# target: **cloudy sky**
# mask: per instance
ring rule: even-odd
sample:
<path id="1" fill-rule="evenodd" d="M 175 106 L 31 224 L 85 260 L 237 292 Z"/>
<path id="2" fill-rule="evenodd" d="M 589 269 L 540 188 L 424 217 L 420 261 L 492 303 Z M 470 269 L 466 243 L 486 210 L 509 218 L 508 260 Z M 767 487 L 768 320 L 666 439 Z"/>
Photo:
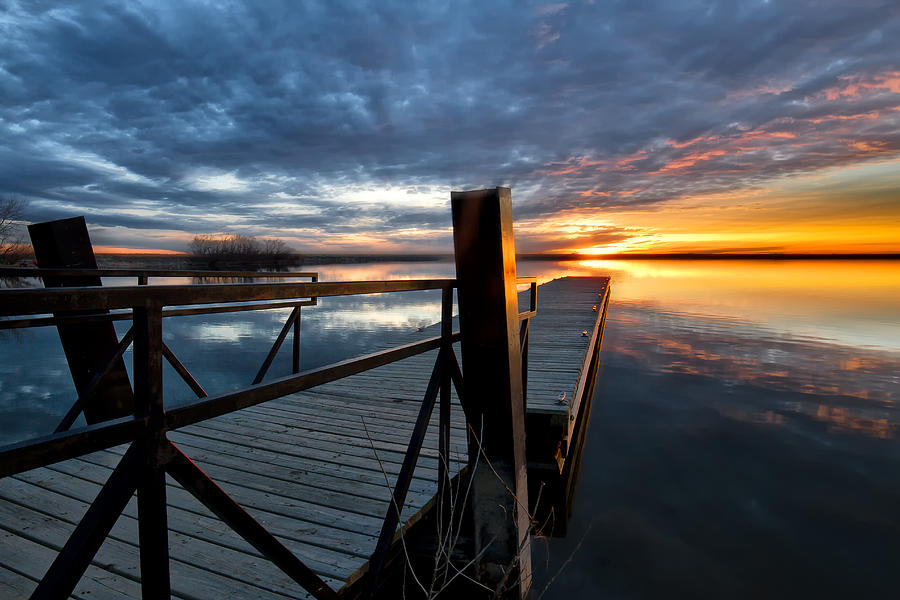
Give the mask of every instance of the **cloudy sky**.
<path id="1" fill-rule="evenodd" d="M 525 251 L 900 251 L 900 3 L 895 0 L 591 1 L 548 3 L 489 1 L 464 2 L 204 1 L 0 0 L 0 195 L 25 199 L 29 222 L 85 214 L 96 246 L 183 250 L 194 233 L 228 232 L 279 237 L 306 252 L 451 251 L 449 190 L 503 185 L 512 187 L 519 249 Z"/>

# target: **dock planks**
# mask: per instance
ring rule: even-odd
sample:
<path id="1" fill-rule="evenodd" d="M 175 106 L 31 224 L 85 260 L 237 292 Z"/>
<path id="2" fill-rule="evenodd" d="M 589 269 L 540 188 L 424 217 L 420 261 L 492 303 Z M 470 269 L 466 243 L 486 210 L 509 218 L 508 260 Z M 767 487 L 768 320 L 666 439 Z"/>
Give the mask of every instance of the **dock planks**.
<path id="1" fill-rule="evenodd" d="M 390 495 L 438 351 L 434 351 L 169 433 L 170 439 L 239 503 L 336 590 L 361 571 L 373 551 Z M 0 594 L 11 598 L 29 595 L 115 466 L 125 447 L 117 447 L 0 480 Z M 170 478 L 167 483 L 170 565 L 173 597 L 187 600 L 229 597 L 264 598 L 307 597 L 306 593 Z M 589 351 L 590 334 L 598 323 L 595 310 L 608 280 L 604 278 L 564 278 L 538 287 L 538 315 L 530 323 L 528 411 L 568 418 L 573 407 L 557 401 L 561 392 L 571 399 Z M 140 578 L 136 500 L 132 499 L 72 596 L 76 598 L 140 598 Z M 407 523 L 436 494 L 438 410 L 434 412 L 401 518 Z M 454 391 L 451 424 L 452 473 L 456 473 L 466 461 L 465 421 Z M 426 333 L 412 332 L 393 342 L 409 343 L 433 332 L 430 327 Z"/>

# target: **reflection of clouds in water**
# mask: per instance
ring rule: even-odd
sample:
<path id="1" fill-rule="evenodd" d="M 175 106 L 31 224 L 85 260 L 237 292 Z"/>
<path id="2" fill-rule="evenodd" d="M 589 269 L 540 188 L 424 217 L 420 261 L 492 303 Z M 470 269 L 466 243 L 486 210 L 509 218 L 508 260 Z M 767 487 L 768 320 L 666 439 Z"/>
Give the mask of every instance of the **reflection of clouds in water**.
<path id="1" fill-rule="evenodd" d="M 323 305 L 321 311 L 316 312 L 310 311 L 304 313 L 303 318 L 314 322 L 319 326 L 327 328 L 347 328 L 367 330 L 372 330 L 384 328 L 404 328 L 434 323 L 440 320 L 441 310 L 441 302 L 432 302 L 392 307 L 385 303 L 365 303 L 360 306 L 349 309 L 338 308 L 329 310 Z"/>
<path id="2" fill-rule="evenodd" d="M 425 262 L 402 262 L 380 263 L 307 265 L 299 270 L 318 272 L 320 281 L 365 281 L 432 278 L 455 278 L 455 263 L 451 261 L 429 261 Z"/>
<path id="3" fill-rule="evenodd" d="M 15 442 L 39 435 L 49 434 L 76 398 L 75 390 L 55 328 L 43 327 L 25 330 L 14 330 L 12 335 L 0 338 L 0 444 Z"/>
<path id="4" fill-rule="evenodd" d="M 248 322 L 234 322 L 232 323 L 207 323 L 193 327 L 193 331 L 189 335 L 199 342 L 205 341 L 238 342 L 252 337 L 261 333 L 259 328 L 252 323 Z"/>
<path id="5" fill-rule="evenodd" d="M 790 402 L 775 403 L 763 392 L 754 397 L 754 406 L 735 405 L 733 398 L 704 397 L 700 400 L 733 419 L 758 423 L 785 424 L 784 415 L 800 414 L 835 427 L 881 438 L 893 437 L 900 424 L 895 407 L 900 389 L 896 366 L 900 361 L 900 353 L 857 348 L 812 338 L 799 337 L 742 322 L 739 326 L 717 318 L 708 319 L 700 315 L 683 315 L 656 308 L 650 303 L 617 302 L 612 308 L 605 351 L 625 355 L 638 362 L 637 368 L 648 373 L 707 377 L 729 385 L 744 384 L 764 389 L 795 393 Z"/>
<path id="6" fill-rule="evenodd" d="M 53 426 L 47 427 L 51 423 L 55 424 L 75 399 L 75 390 L 67 371 L 63 372 L 54 369 L 52 373 L 42 373 L 40 377 L 32 377 L 21 369 L 3 368 L 0 373 L 0 444 L 10 443 L 51 432 Z"/>
<path id="7" fill-rule="evenodd" d="M 613 275 L 612 300 L 605 350 L 633 357 L 639 370 L 661 376 L 702 376 L 730 385 L 753 385 L 762 390 L 792 391 L 792 404 L 775 405 L 763 394 L 755 394 L 753 405 L 727 403 L 734 399 L 698 398 L 723 414 L 756 422 L 778 424 L 787 415 L 802 415 L 843 428 L 869 432 L 884 431 L 879 420 L 886 420 L 891 431 L 897 421 L 890 409 L 899 397 L 900 379 L 894 375 L 898 354 L 852 347 L 854 340 L 899 350 L 900 328 L 896 299 L 900 294 L 900 269 L 895 262 L 773 261 L 520 261 L 518 274 L 538 277 L 540 283 L 567 275 L 580 276 Z M 440 320 L 440 291 L 426 291 L 320 298 L 318 306 L 302 308 L 301 359 L 303 368 L 311 368 L 372 351 L 396 335 Z M 249 382 L 291 310 L 289 309 L 164 319 L 164 339 L 209 391 L 224 391 Z M 72 400 L 72 385 L 55 328 L 40 328 L 0 338 L 0 377 L 10 395 L 0 409 L 6 422 L 44 415 L 50 429 Z M 300 267 L 319 272 L 323 281 L 376 280 L 453 277 L 456 266 L 448 262 L 344 264 Z M 272 368 L 272 376 L 289 372 L 290 335 Z M 188 398 L 177 378 L 166 375 L 167 392 Z M 31 393 L 9 391 L 11 385 L 31 386 Z M 130 324 L 121 321 L 115 325 L 120 337 Z M 27 431 L 31 425 L 15 421 L 15 430 Z M 133 280 L 119 280 L 104 283 L 133 285 Z M 153 283 L 186 283 L 158 278 Z M 125 358 L 130 369 L 130 349 Z"/>
<path id="8" fill-rule="evenodd" d="M 557 277 L 611 275 L 613 282 L 613 300 L 654 301 L 675 312 L 704 314 L 738 322 L 748 322 L 802 335 L 832 339 L 848 345 L 867 345 L 900 351 L 900 315 L 896 300 L 900 295 L 900 265 L 897 261 L 837 260 L 802 261 L 744 260 L 586 260 L 565 262 L 522 261 L 517 268 L 520 274 L 537 276 L 541 283 Z"/>

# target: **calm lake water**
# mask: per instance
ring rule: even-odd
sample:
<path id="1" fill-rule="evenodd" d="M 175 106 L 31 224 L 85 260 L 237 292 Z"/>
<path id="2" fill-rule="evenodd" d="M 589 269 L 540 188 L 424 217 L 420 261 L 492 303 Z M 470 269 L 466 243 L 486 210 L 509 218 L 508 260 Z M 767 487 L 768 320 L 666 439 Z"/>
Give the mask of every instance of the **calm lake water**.
<path id="1" fill-rule="evenodd" d="M 519 275 L 537 275 L 542 282 L 565 275 L 611 275 L 612 297 L 593 412 L 569 537 L 537 544 L 537 590 L 547 598 L 599 597 L 618 598 L 896 597 L 900 581 L 900 453 L 897 404 L 900 391 L 900 261 L 583 261 L 520 263 Z M 440 293 L 411 292 L 398 294 L 326 299 L 302 312 L 302 368 L 313 367 L 374 350 L 380 342 L 440 319 Z M 0 336 L 0 442 L 7 443 L 52 430 L 75 396 L 55 329 L 43 328 Z M 163 327 L 166 342 L 211 394 L 249 384 L 288 313 L 284 309 L 263 312 L 167 319 Z M 454 275 L 450 263 L 395 263 L 390 264 L 318 266 L 321 280 L 361 280 Z M 165 389 L 167 402 L 189 399 L 192 395 L 169 369 Z M 269 374 L 288 373 L 289 353 L 286 347 Z M 564 564 L 563 574 L 546 586 Z"/>

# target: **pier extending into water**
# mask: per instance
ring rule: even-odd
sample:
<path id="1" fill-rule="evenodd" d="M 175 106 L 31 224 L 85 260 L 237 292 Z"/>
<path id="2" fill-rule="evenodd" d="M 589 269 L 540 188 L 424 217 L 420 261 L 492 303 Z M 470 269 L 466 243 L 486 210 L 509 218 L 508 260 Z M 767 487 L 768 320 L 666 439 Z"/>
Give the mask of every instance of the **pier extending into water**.
<path id="1" fill-rule="evenodd" d="M 577 479 L 578 462 L 589 415 L 609 293 L 607 278 L 566 278 L 537 286 L 536 280 L 516 278 L 508 191 L 500 188 L 453 197 L 458 279 L 375 282 L 321 282 L 311 273 L 289 275 L 310 281 L 291 283 L 68 288 L 0 291 L 0 327 L 83 327 L 116 319 L 133 320 L 131 331 L 95 360 L 72 409 L 53 434 L 0 449 L 0 596 L 50 598 L 395 597 L 409 568 L 427 585 L 463 584 L 488 597 L 482 585 L 504 590 L 505 598 L 522 596 L 530 583 L 529 542 L 535 519 L 562 534 Z M 390 293 L 442 289 L 442 322 L 367 355 L 310 371 L 299 372 L 300 310 L 336 295 Z M 292 307 L 292 311 L 251 386 L 211 398 L 164 342 L 164 319 L 186 314 Z M 134 340 L 133 394 L 124 408 L 111 401 L 105 404 L 128 414 L 99 416 L 87 407 L 102 403 L 101 383 Z M 198 397 L 178 406 L 163 405 L 161 378 L 165 359 Z M 290 334 L 293 342 L 293 375 L 266 379 L 267 365 Z M 141 283 L 172 272 L 81 270 L 79 276 L 135 275 Z M 453 290 L 458 294 L 460 331 L 453 331 Z M 83 411 L 91 425 L 70 430 L 76 416 Z M 41 270 L 43 277 L 71 276 L 73 272 Z M 517 295 L 517 283 L 530 289 Z"/>

